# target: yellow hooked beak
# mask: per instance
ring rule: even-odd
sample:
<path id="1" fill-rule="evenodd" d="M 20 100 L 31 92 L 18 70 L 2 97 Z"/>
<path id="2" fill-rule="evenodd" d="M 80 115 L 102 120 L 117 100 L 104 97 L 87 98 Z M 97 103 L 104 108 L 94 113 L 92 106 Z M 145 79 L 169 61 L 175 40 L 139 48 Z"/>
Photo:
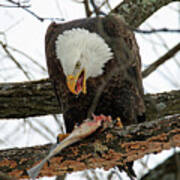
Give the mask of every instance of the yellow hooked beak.
<path id="1" fill-rule="evenodd" d="M 87 93 L 86 88 L 86 74 L 84 69 L 82 69 L 82 70 L 75 75 L 76 76 L 72 75 L 68 75 L 67 78 L 67 85 L 69 89 L 72 93 L 76 95 L 80 94 L 80 92 L 83 92 L 85 94 Z"/>

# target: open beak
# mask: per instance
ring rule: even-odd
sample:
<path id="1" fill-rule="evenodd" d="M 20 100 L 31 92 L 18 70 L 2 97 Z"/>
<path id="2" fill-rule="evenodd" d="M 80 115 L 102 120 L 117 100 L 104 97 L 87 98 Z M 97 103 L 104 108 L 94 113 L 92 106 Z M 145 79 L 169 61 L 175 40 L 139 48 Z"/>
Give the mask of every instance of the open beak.
<path id="1" fill-rule="evenodd" d="M 68 75 L 67 78 L 67 85 L 69 89 L 73 94 L 78 95 L 81 93 L 79 92 L 83 92 L 85 94 L 87 93 L 86 88 L 86 76 L 85 69 L 83 69 L 74 76 L 72 75 Z"/>

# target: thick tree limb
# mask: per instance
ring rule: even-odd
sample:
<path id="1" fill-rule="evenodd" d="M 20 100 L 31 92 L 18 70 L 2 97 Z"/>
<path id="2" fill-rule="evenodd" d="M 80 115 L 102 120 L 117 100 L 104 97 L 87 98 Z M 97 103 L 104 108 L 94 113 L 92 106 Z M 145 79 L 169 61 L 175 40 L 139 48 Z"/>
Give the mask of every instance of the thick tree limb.
<path id="1" fill-rule="evenodd" d="M 150 122 L 143 123 L 138 125 L 127 126 L 124 130 L 120 130 L 119 128 L 115 127 L 107 129 L 103 132 L 100 133 L 96 132 L 93 136 L 86 139 L 79 143 L 69 147 L 64 150 L 58 156 L 51 158 L 49 166 L 47 162 L 41 172 L 40 176 L 44 176 L 61 175 L 65 173 L 70 172 L 82 170 L 92 168 L 103 167 L 106 169 L 108 169 L 118 165 L 122 166 L 129 162 L 142 158 L 145 154 L 154 153 L 158 153 L 165 149 L 170 149 L 171 147 L 180 146 L 180 115 L 175 116 L 163 118 L 163 119 Z M 19 149 L 17 148 L 6 150 L 0 150 L 0 169 L 3 173 L 7 173 L 9 175 L 17 177 L 27 177 L 25 169 L 29 169 L 36 164 L 47 155 L 51 145 L 43 145 L 45 146 L 40 146 L 24 148 Z"/>
<path id="2" fill-rule="evenodd" d="M 46 79 L 46 80 L 35 81 L 20 83 L 4 83 L 0 84 L 0 118 L 23 118 L 31 116 L 43 115 L 52 114 L 56 114 L 61 112 L 52 87 L 50 81 Z"/>
<path id="3" fill-rule="evenodd" d="M 17 180 L 17 178 L 8 176 L 5 174 L 1 172 L 0 173 L 0 180 Z"/>
<path id="4" fill-rule="evenodd" d="M 145 20 L 162 7 L 172 2 L 180 2 L 180 0 L 124 0 L 123 2 L 118 5 L 115 9 L 113 9 L 112 13 L 121 14 L 119 15 L 123 16 L 126 21 L 131 27 L 136 28 L 144 22 Z"/>
<path id="5" fill-rule="evenodd" d="M 53 89 L 49 80 L 46 79 L 42 80 L 36 81 L 17 83 L 0 83 L 0 119 L 17 118 L 24 118 L 32 116 L 36 116 L 61 113 L 61 107 L 59 107 L 56 97 L 55 97 Z M 147 111 L 147 119 L 154 119 L 165 115 L 169 115 L 176 114 L 180 113 L 180 91 L 171 91 L 171 92 L 155 94 L 153 95 L 146 95 L 145 100 Z"/>
<path id="6" fill-rule="evenodd" d="M 149 75 L 153 72 L 161 65 L 171 58 L 179 51 L 180 51 L 180 43 L 179 43 L 176 45 L 165 54 L 162 56 L 148 67 L 148 68 L 145 69 L 142 73 L 143 78 L 147 77 Z"/>
<path id="7" fill-rule="evenodd" d="M 180 112 L 180 92 L 179 90 L 177 91 L 173 91 L 169 92 L 159 93 L 153 95 L 149 94 L 145 95 L 145 99 L 146 113 L 146 120 L 151 121 L 151 120 L 160 118 L 167 115 L 172 115 L 179 114 Z"/>

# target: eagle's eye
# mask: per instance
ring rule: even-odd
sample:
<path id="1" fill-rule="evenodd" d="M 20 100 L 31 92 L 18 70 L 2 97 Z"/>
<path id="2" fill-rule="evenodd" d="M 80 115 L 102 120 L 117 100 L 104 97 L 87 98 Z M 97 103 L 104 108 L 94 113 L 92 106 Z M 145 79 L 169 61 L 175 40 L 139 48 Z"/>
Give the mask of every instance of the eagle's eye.
<path id="1" fill-rule="evenodd" d="M 81 63 L 82 62 L 78 61 L 75 66 L 75 69 L 80 69 L 81 65 Z"/>

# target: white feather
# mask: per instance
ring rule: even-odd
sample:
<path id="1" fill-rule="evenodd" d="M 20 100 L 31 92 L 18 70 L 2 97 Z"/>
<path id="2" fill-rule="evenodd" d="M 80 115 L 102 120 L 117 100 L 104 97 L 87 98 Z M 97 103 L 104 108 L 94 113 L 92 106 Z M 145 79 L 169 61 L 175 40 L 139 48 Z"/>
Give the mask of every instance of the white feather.
<path id="1" fill-rule="evenodd" d="M 88 30 L 84 29 L 77 28 L 77 29 L 68 30 L 58 36 L 56 42 L 56 53 L 57 57 L 60 61 L 64 71 L 65 75 L 71 75 L 73 72 L 75 68 L 77 62 L 80 61 L 81 65 L 80 69 L 81 69 L 85 68 L 86 72 L 86 78 L 91 77 L 96 77 L 102 74 L 104 65 L 108 60 L 112 59 L 113 54 L 111 50 L 107 44 L 102 37 L 95 33 L 90 33 Z"/>

